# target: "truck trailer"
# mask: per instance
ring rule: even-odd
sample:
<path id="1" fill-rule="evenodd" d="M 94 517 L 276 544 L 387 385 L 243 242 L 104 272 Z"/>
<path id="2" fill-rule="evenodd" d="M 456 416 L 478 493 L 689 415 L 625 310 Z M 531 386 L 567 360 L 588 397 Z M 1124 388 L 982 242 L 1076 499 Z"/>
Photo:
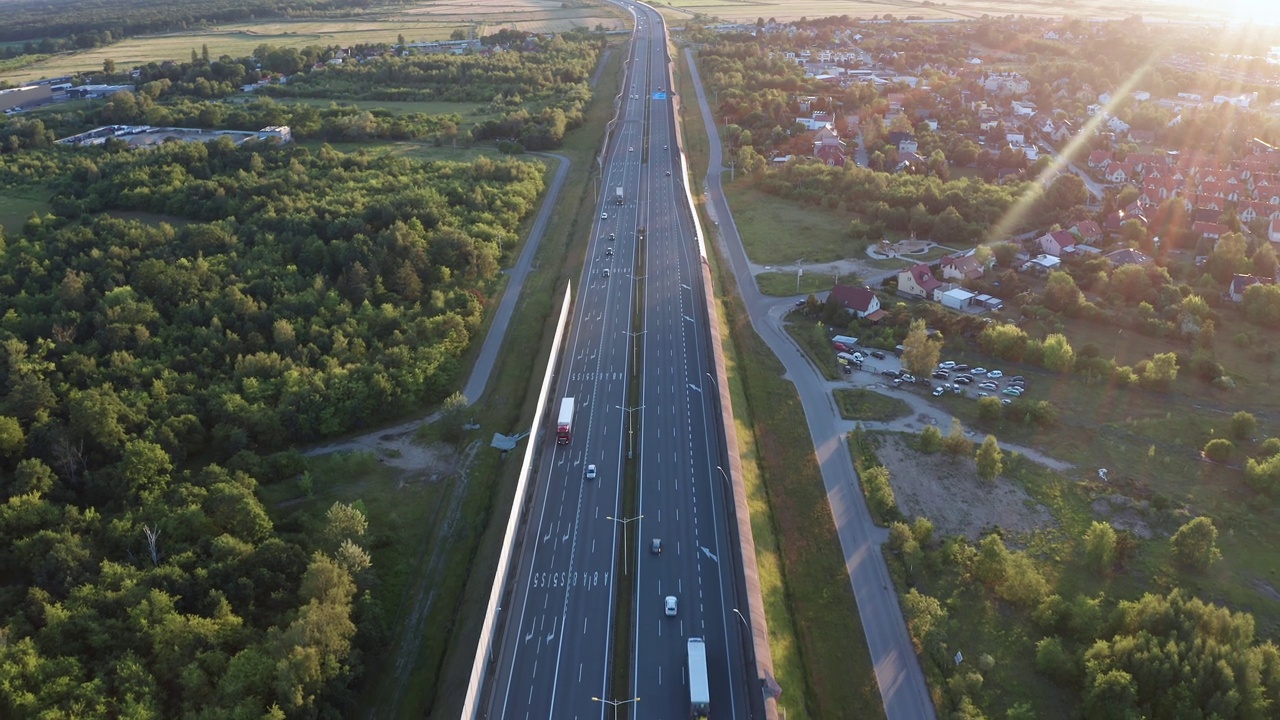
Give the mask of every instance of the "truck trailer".
<path id="1" fill-rule="evenodd" d="M 619 186 L 615 188 L 615 203 L 618 205 L 624 205 L 624 192 L 622 187 Z"/>
<path id="2" fill-rule="evenodd" d="M 691 704 L 690 717 L 694 720 L 708 720 L 710 713 L 709 685 L 708 681 L 705 643 L 703 638 L 689 638 L 687 642 L 688 654 L 690 700 Z"/>
<path id="3" fill-rule="evenodd" d="M 571 439 L 573 418 L 575 406 L 573 397 L 562 398 L 562 400 L 558 417 L 556 434 L 557 438 L 557 444 L 562 445 L 568 445 Z"/>

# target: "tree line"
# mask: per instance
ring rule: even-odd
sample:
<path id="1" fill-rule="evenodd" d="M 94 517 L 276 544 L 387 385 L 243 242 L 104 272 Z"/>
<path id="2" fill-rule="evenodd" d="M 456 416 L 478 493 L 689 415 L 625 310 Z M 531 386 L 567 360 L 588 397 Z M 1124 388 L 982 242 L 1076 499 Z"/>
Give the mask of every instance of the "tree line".
<path id="1" fill-rule="evenodd" d="M 258 483 L 297 478 L 303 469 L 296 454 L 274 450 L 354 429 L 445 396 L 458 378 L 461 357 L 480 325 L 486 292 L 544 185 L 540 166 L 508 159 L 420 163 L 396 158 L 225 140 L 208 143 L 172 143 L 147 151 L 60 148 L 0 156 L 0 186 L 50 181 L 54 210 L 0 236 L 0 621 L 7 639 L 0 647 L 0 715 L 9 718 L 53 717 L 219 718 L 350 717 L 366 657 L 387 641 L 366 544 L 367 522 L 357 506 L 334 505 L 321 527 L 276 528 L 254 492 Z M 111 217 L 125 211 L 150 214 L 151 223 Z"/>

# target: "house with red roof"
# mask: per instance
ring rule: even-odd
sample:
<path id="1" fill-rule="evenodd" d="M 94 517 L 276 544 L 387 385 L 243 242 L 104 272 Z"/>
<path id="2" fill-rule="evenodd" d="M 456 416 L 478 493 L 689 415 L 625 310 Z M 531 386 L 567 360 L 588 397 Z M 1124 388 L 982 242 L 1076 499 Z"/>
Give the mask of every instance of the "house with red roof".
<path id="1" fill-rule="evenodd" d="M 1273 243 L 1280 243 L 1280 216 L 1276 216 L 1271 219 L 1268 228 L 1268 239 Z"/>
<path id="2" fill-rule="evenodd" d="M 1089 168 L 1094 169 L 1105 169 L 1112 160 L 1112 152 L 1105 150 L 1095 150 L 1090 153 L 1087 163 Z"/>
<path id="3" fill-rule="evenodd" d="M 873 321 L 878 320 L 885 315 L 879 300 L 874 291 L 867 287 L 858 287 L 836 284 L 830 292 L 830 297 L 840 304 L 848 312 L 860 318 L 865 318 Z"/>
<path id="4" fill-rule="evenodd" d="M 898 289 L 900 293 L 914 297 L 927 298 L 932 298 L 934 289 L 942 286 L 942 282 L 935 277 L 927 264 L 922 263 L 900 271 L 898 275 Z"/>
<path id="5" fill-rule="evenodd" d="M 985 269 L 982 264 L 971 254 L 955 256 L 948 256 L 943 258 L 940 263 L 940 272 L 944 280 L 954 280 L 962 282 L 968 280 L 977 280 L 983 276 Z"/>
<path id="6" fill-rule="evenodd" d="M 1098 223 L 1092 220 L 1086 220 L 1081 222 L 1077 222 L 1070 230 L 1080 237 L 1080 240 L 1085 243 L 1092 243 L 1101 240 L 1103 235 L 1102 230 Z"/>
<path id="7" fill-rule="evenodd" d="M 1192 225 L 1192 232 L 1199 235 L 1203 238 L 1217 240 L 1230 231 L 1228 227 L 1219 223 L 1211 222 L 1195 221 Z"/>
<path id="8" fill-rule="evenodd" d="M 1059 230 L 1044 235 L 1037 239 L 1037 241 L 1043 253 L 1055 257 L 1061 257 L 1064 251 L 1076 245 L 1077 240 L 1075 235 L 1067 231 Z"/>

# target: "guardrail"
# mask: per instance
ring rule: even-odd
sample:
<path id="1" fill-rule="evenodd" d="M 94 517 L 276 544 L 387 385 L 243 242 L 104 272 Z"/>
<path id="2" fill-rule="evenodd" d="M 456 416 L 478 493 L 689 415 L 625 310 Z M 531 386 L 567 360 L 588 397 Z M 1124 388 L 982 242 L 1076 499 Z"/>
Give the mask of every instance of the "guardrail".
<path id="1" fill-rule="evenodd" d="M 515 554 L 516 538 L 527 503 L 530 477 L 534 469 L 539 445 L 539 429 L 543 427 L 543 420 L 547 412 L 554 379 L 557 372 L 561 346 L 566 334 L 572 301 L 572 283 L 566 288 L 552 346 L 549 352 L 550 359 L 542 383 L 524 457 L 522 469 L 517 481 L 514 500 L 503 541 L 495 577 L 479 639 L 462 712 L 462 718 L 477 718 L 480 708 L 479 699 L 482 693 L 486 673 L 493 654 L 499 604 L 506 590 Z"/>

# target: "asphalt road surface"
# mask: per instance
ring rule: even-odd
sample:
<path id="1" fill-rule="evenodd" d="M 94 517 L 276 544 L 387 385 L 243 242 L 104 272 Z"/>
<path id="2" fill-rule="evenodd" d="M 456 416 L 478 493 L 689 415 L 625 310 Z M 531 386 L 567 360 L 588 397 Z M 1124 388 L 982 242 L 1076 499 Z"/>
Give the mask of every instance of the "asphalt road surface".
<path id="1" fill-rule="evenodd" d="M 769 312 L 780 300 L 759 293 L 721 185 L 721 142 L 691 52 L 687 56 L 698 97 L 698 101 L 709 136 L 711 153 L 706 181 L 707 208 L 717 222 L 717 228 L 748 311 L 753 327 L 787 369 L 786 377 L 795 383 L 805 412 L 870 651 L 888 720 L 916 720 L 936 717 L 924 676 L 914 650 L 880 547 L 887 539 L 887 531 L 874 525 L 863 498 L 832 395 L 825 382 L 801 350 L 779 325 L 769 321 Z"/>
<path id="2" fill-rule="evenodd" d="M 726 514 L 726 482 L 720 472 L 711 393 L 703 390 L 712 383 L 700 257 L 683 190 L 668 82 L 665 36 L 658 12 L 639 4 L 619 2 L 636 14 L 637 22 L 617 119 L 605 157 L 594 234 L 576 297 L 571 331 L 549 416 L 554 423 L 560 398 L 574 397 L 576 408 L 570 444 L 555 445 L 554 427 L 540 428 L 529 441 L 543 443 L 533 497 L 501 630 L 494 679 L 486 685 L 486 718 L 612 718 L 613 708 L 593 698 L 636 702 L 636 717 L 679 720 L 690 717 L 686 639 L 706 638 L 712 717 L 750 718 L 741 642 L 746 622 L 739 619 Z M 620 496 L 628 452 L 635 454 L 640 510 L 634 520 L 620 517 Z M 618 618 L 614 588 L 619 572 L 635 578 L 634 616 Z M 609 685 L 613 663 L 627 663 L 635 691 L 618 698 Z M 618 622 L 631 629 L 633 655 L 615 658 L 612 640 Z M 627 409 L 629 386 L 640 382 L 639 407 Z M 664 614 L 664 597 L 677 597 L 676 616 Z M 640 331 L 632 333 L 632 317 L 642 309 Z M 590 463 L 598 468 L 596 480 L 584 477 Z M 662 553 L 651 552 L 652 539 L 661 539 Z M 644 277 L 635 269 L 643 251 Z M 616 204 L 616 188 L 623 188 L 623 204 Z M 625 546 L 622 563 L 616 561 L 620 544 Z M 632 375 L 639 359 L 644 373 Z"/>

